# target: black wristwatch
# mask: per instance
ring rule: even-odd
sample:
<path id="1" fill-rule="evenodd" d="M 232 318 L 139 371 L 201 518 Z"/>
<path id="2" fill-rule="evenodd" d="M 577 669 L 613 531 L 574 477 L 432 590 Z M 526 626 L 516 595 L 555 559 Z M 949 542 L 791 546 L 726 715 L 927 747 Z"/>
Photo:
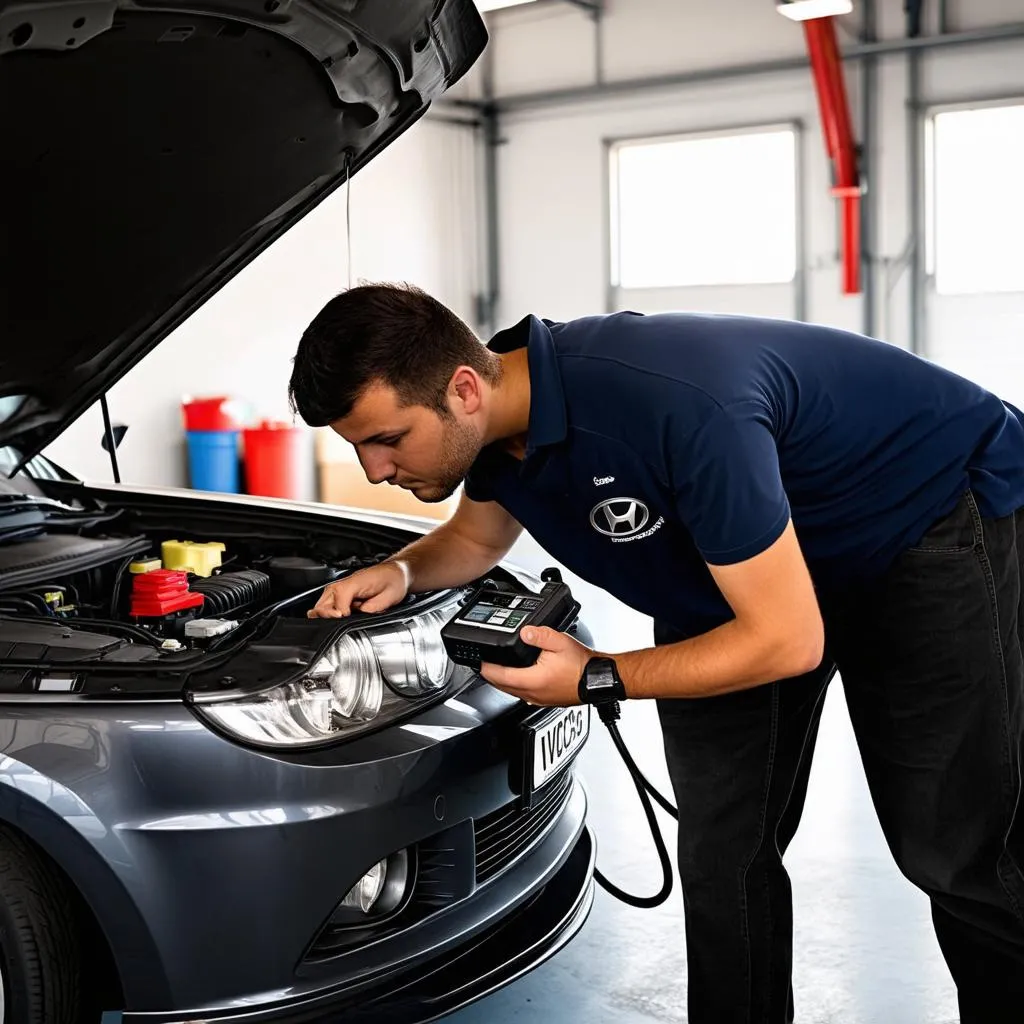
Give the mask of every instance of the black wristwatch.
<path id="1" fill-rule="evenodd" d="M 578 696 L 581 703 L 588 704 L 599 704 L 603 702 L 628 699 L 625 688 L 618 674 L 615 661 L 611 658 L 598 656 L 590 658 L 586 665 L 578 685 Z"/>

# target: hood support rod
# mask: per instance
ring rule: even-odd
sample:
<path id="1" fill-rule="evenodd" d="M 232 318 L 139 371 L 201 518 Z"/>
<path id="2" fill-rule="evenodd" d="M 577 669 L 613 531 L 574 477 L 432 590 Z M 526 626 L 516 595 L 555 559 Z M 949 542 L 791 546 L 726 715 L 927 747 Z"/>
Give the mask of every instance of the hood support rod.
<path id="1" fill-rule="evenodd" d="M 103 393 L 100 398 L 101 409 L 103 418 L 105 441 L 110 457 L 114 480 L 117 485 L 121 483 L 116 451 L 116 445 L 111 425 L 108 405 L 106 393 Z"/>

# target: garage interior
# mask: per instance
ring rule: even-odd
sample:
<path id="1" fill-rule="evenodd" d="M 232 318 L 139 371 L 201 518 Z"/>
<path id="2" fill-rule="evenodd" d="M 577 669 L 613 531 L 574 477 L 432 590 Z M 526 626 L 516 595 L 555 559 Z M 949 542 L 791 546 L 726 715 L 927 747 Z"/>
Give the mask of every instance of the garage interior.
<path id="1" fill-rule="evenodd" d="M 116 454 L 125 484 L 176 488 L 190 483 L 180 404 L 191 395 L 230 394 L 268 419 L 291 420 L 285 388 L 297 339 L 314 312 L 335 293 L 358 281 L 410 281 L 451 306 L 483 339 L 529 314 L 559 320 L 616 310 L 725 312 L 806 320 L 866 333 L 940 363 L 1024 407 L 1024 187 L 1024 10 L 1018 0 L 813 0 L 825 17 L 802 22 L 771 0 L 737 0 L 729 5 L 655 0 L 480 0 L 491 38 L 482 60 L 419 123 L 258 257 L 108 392 L 109 416 L 126 431 Z M 838 684 L 827 697 L 802 825 L 786 859 L 794 887 L 794 978 L 797 1019 L 812 1024 L 951 1024 L 958 1019 L 956 993 L 931 930 L 928 900 L 898 873 L 876 821 Z M 587 1020 L 596 1024 L 683 1024 L 687 1018 L 683 907 L 677 888 L 666 905 L 646 911 L 623 907 L 600 890 L 584 931 L 543 967 L 448 1019 L 464 1024 Z M 604 730 L 596 727 L 580 759 L 601 871 L 633 892 L 654 892 L 659 884 L 658 865 L 635 791 Z M 367 486 L 349 449 L 329 432 L 302 430 L 299 499 L 444 518 L 452 510 Z M 610 652 L 651 645 L 651 621 L 566 572 L 596 639 Z M 86 480 L 110 480 L 102 410 L 96 405 L 45 452 Z M 642 768 L 659 788 L 669 789 L 655 709 L 641 701 L 625 708 L 620 729 Z M 538 572 L 550 563 L 543 550 L 525 537 L 510 558 Z M 674 822 L 658 812 L 665 833 L 674 838 Z"/>

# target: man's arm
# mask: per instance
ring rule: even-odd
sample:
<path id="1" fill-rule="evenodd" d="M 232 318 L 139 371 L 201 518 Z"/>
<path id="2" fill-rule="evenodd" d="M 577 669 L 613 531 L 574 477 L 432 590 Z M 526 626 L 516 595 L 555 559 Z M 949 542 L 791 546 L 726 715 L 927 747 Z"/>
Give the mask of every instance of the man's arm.
<path id="1" fill-rule="evenodd" d="M 496 502 L 475 502 L 463 494 L 457 507 L 450 519 L 385 561 L 403 561 L 408 566 L 410 579 L 409 592 L 439 590 L 464 584 L 487 572 L 505 556 L 521 533 L 522 526 Z"/>
<path id="2" fill-rule="evenodd" d="M 472 501 L 464 496 L 452 518 L 388 559 L 328 585 L 314 607 L 306 613 L 311 618 L 339 618 L 347 616 L 354 610 L 370 613 L 382 612 L 400 602 L 409 592 L 437 590 L 462 585 L 487 572 L 505 555 L 521 531 L 521 526 L 496 503 Z"/>
<path id="3" fill-rule="evenodd" d="M 811 578 L 790 521 L 780 538 L 763 552 L 743 562 L 724 566 L 708 566 L 736 618 L 698 637 L 660 647 L 614 655 L 627 695 L 638 698 L 707 696 L 740 690 L 809 672 L 820 664 L 824 654 L 824 629 Z"/>
<path id="4" fill-rule="evenodd" d="M 803 674 L 816 668 L 823 659 L 824 629 L 810 577 L 791 522 L 776 541 L 764 551 L 738 564 L 709 567 L 736 618 L 698 637 L 654 648 L 607 655 L 615 660 L 627 694 L 631 698 L 694 698 L 729 693 Z M 543 649 L 536 664 L 526 669 L 484 665 L 483 676 L 499 688 L 530 703 L 546 705 L 577 704 L 577 684 L 588 659 L 595 653 L 565 634 L 549 628 L 523 630 L 523 639 Z"/>

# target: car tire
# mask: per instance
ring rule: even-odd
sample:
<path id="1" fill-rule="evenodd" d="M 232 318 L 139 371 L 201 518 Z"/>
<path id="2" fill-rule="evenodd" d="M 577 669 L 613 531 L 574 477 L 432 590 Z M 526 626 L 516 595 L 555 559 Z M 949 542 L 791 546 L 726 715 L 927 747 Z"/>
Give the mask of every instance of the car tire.
<path id="1" fill-rule="evenodd" d="M 83 959 L 77 923 L 79 916 L 68 884 L 58 870 L 23 837 L 10 829 L 0 828 L 0 966 L 2 970 L 3 1000 L 0 1024 L 72 1024 L 99 1019 L 99 1012 L 90 1017 L 86 1003 L 91 1003 L 84 992 Z"/>

